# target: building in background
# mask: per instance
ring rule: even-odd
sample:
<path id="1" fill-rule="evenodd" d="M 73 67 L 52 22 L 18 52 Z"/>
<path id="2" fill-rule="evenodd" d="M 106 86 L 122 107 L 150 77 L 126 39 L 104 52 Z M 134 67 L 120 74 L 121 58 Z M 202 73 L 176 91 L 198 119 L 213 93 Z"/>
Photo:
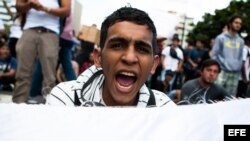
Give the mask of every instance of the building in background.
<path id="1" fill-rule="evenodd" d="M 147 9 L 147 10 L 154 21 L 157 29 L 157 33 L 161 36 L 168 38 L 169 40 L 166 40 L 166 44 L 170 39 L 171 42 L 171 39 L 172 35 L 176 33 L 178 34 L 181 41 L 181 44 L 184 48 L 186 45 L 187 34 L 193 29 L 194 25 L 194 18 L 188 17 L 187 18 L 186 14 L 181 14 L 180 12 L 172 11 L 167 11 L 160 9 Z M 72 0 L 72 4 L 73 24 L 73 28 L 75 32 L 75 35 L 80 35 L 78 34 L 82 32 L 81 30 L 83 25 L 91 26 L 93 24 L 97 24 L 99 29 L 100 23 L 97 21 L 105 19 L 104 18 L 104 17 L 101 18 L 94 15 L 100 14 L 99 11 L 92 10 L 90 14 L 88 9 L 94 9 L 90 7 L 86 7 L 86 6 L 90 6 L 86 1 L 84 2 L 80 0 Z M 0 17 L 3 21 L 5 25 L 11 25 L 13 21 L 12 20 L 16 12 L 15 5 L 16 0 L 0 0 Z M 93 18 L 92 21 L 86 18 Z M 106 15 L 102 13 L 101 12 L 101 16 L 103 14 L 103 16 Z M 93 16 L 85 16 L 91 14 Z"/>
<path id="2" fill-rule="evenodd" d="M 168 38 L 167 43 L 167 44 L 171 43 L 171 39 L 174 34 L 177 34 L 180 40 L 180 42 L 181 46 L 185 48 L 187 44 L 186 42 L 188 33 L 193 30 L 194 26 L 194 18 L 186 16 L 186 14 L 181 14 L 175 11 L 168 11 L 167 14 L 172 16 L 167 16 L 172 18 L 169 19 L 172 21 L 171 27 L 173 29 L 168 29 L 167 32 L 169 33 L 165 33 L 167 38 Z M 170 23 L 165 24 L 167 25 Z M 174 19 L 175 22 L 173 22 Z M 172 25 L 173 23 L 174 25 L 174 26 Z"/>
<path id="3" fill-rule="evenodd" d="M 183 48 L 184 47 L 185 48 L 187 44 L 186 42 L 188 33 L 193 30 L 194 26 L 194 18 L 188 17 L 184 14 L 182 15 L 180 15 L 180 23 L 178 24 L 176 28 L 176 32 L 179 36 L 181 40 L 181 44 Z"/>

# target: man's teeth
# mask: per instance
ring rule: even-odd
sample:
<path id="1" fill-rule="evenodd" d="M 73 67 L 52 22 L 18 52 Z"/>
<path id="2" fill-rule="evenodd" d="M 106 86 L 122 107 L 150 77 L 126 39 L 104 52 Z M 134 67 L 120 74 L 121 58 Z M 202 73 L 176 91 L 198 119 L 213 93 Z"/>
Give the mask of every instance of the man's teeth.
<path id="1" fill-rule="evenodd" d="M 122 75 L 130 76 L 134 77 L 132 76 L 135 76 L 135 74 L 128 72 L 121 72 Z"/>

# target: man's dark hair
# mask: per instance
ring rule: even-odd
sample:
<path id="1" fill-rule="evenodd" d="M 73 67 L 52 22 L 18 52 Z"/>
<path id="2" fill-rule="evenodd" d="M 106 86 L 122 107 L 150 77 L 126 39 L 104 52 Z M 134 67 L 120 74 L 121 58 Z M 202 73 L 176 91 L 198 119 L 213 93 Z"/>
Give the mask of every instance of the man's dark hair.
<path id="1" fill-rule="evenodd" d="M 156 35 L 157 35 L 155 26 L 153 22 L 147 13 L 141 10 L 135 8 L 129 7 L 123 7 L 115 11 L 104 20 L 101 27 L 100 46 L 102 48 L 104 47 L 105 41 L 107 37 L 107 33 L 109 28 L 113 25 L 118 22 L 127 21 L 129 21 L 139 25 L 147 25 L 150 31 L 151 30 L 153 34 L 152 46 L 153 48 L 153 54 L 155 54 L 157 50 L 157 42 Z"/>
<path id="2" fill-rule="evenodd" d="M 212 59 L 208 59 L 204 61 L 201 66 L 201 71 L 205 70 L 204 69 L 204 68 L 209 67 L 213 65 L 216 65 L 218 67 L 219 71 L 219 74 L 221 72 L 221 68 L 220 65 L 216 60 Z"/>
<path id="3" fill-rule="evenodd" d="M 230 17 L 227 23 L 228 30 L 229 29 L 231 29 L 231 25 L 234 21 L 234 20 L 238 18 L 242 20 L 243 20 L 242 17 L 243 16 L 238 15 L 234 15 Z"/>

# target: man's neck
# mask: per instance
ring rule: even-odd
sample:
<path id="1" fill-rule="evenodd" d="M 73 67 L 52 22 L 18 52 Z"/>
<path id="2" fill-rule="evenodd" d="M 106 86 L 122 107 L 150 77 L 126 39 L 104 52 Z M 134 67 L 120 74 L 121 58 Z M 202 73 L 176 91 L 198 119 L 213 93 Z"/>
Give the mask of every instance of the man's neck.
<path id="1" fill-rule="evenodd" d="M 228 31 L 231 37 L 234 37 L 235 36 L 237 32 L 233 31 L 234 30 L 230 30 Z"/>

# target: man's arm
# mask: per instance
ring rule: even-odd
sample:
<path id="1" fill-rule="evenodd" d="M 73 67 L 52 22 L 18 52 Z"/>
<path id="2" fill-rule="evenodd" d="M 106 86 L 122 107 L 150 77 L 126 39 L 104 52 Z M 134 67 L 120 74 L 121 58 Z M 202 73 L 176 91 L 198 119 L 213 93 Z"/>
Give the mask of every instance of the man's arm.
<path id="1" fill-rule="evenodd" d="M 214 45 L 212 49 L 211 56 L 212 59 L 217 59 L 218 55 L 220 51 L 220 46 L 221 46 L 220 42 L 220 38 L 218 36 L 215 40 Z"/>
<path id="2" fill-rule="evenodd" d="M 177 57 L 180 58 L 179 63 L 178 61 L 177 72 L 182 72 L 183 67 L 184 59 L 183 51 L 181 49 L 181 52 L 179 56 Z"/>
<path id="3" fill-rule="evenodd" d="M 25 13 L 27 12 L 32 8 L 37 9 L 35 10 L 39 10 L 43 7 L 42 6 L 39 2 L 38 0 L 16 0 L 16 7 L 17 11 L 21 13 Z"/>
<path id="4" fill-rule="evenodd" d="M 7 77 L 15 76 L 16 70 L 12 69 L 11 70 L 5 73 L 0 74 L 0 78 Z"/>
<path id="5" fill-rule="evenodd" d="M 177 70 L 177 72 L 181 72 L 182 70 L 182 68 L 184 60 L 179 60 Z"/>

